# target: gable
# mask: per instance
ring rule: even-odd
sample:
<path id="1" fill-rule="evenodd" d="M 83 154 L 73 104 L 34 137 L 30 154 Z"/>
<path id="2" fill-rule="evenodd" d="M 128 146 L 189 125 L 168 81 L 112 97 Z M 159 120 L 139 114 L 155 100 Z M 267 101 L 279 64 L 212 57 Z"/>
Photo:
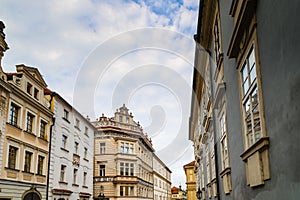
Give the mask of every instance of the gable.
<path id="1" fill-rule="evenodd" d="M 48 86 L 47 85 L 42 76 L 37 68 L 25 66 L 24 64 L 21 64 L 16 66 L 17 70 L 17 72 L 22 72 L 26 74 L 26 75 L 30 77 L 38 83 L 42 85 L 44 88 Z"/>

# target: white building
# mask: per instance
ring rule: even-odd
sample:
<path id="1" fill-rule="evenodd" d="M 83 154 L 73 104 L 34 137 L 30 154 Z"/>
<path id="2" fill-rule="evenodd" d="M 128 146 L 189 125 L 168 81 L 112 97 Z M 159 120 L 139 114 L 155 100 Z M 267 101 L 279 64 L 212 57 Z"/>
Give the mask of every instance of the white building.
<path id="1" fill-rule="evenodd" d="M 81 200 L 92 199 L 93 189 L 93 162 L 94 140 L 94 136 L 95 128 L 90 122 L 77 111 L 65 100 L 58 94 L 54 92 L 48 91 L 48 97 L 51 104 L 51 108 L 55 115 L 55 123 L 52 131 L 50 164 L 49 177 L 49 187 L 48 189 L 49 199 L 58 200 Z"/>
<path id="2" fill-rule="evenodd" d="M 168 167 L 153 153 L 153 168 L 154 188 L 154 200 L 170 200 L 171 198 L 171 173 L 172 173 Z"/>

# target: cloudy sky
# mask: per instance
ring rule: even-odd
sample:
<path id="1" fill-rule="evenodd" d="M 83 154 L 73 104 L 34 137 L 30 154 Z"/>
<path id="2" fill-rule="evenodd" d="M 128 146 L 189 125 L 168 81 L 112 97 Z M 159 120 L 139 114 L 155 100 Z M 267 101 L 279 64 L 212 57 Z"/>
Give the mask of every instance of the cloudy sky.
<path id="1" fill-rule="evenodd" d="M 103 113 L 108 116 L 112 116 L 116 108 L 121 107 L 124 102 L 133 114 L 135 120 L 140 122 L 146 132 L 152 139 L 157 154 L 169 167 L 172 171 L 172 184 L 177 186 L 181 184 L 185 188 L 185 176 L 182 166 L 193 160 L 193 152 L 191 143 L 188 139 L 188 119 L 190 111 L 190 102 L 194 48 L 193 35 L 196 31 L 199 0 L 63 0 L 41 1 L 37 0 L 19 1 L 2 0 L 0 8 L 0 18 L 5 24 L 6 40 L 10 48 L 5 54 L 2 65 L 5 72 L 15 72 L 15 65 L 22 63 L 39 69 L 50 89 L 56 91 L 84 115 L 88 115 L 94 120 Z"/>

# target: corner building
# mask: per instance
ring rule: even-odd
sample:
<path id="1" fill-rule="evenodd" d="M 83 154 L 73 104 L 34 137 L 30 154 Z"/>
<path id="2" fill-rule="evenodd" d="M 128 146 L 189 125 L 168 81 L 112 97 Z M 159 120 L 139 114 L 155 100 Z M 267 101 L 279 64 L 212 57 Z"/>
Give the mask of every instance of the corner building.
<path id="1" fill-rule="evenodd" d="M 296 0 L 292 0 L 288 2 L 268 0 L 233 0 L 229 1 L 211 0 L 200 0 L 197 34 L 194 37 L 196 43 L 195 62 L 193 80 L 193 91 L 191 109 L 189 139 L 194 142 L 195 164 L 197 191 L 198 199 L 299 199 L 300 177 L 298 171 L 300 164 L 300 159 L 298 155 L 300 150 L 299 141 L 300 118 L 299 111 L 299 91 L 300 75 L 299 60 L 300 42 L 299 37 L 300 29 L 298 25 L 300 2 Z"/>
<path id="2" fill-rule="evenodd" d="M 139 123 L 133 120 L 133 116 L 125 105 L 116 110 L 114 117 L 108 118 L 103 115 L 92 124 L 99 130 L 95 135 L 94 142 L 94 199 L 101 199 L 105 198 L 114 200 L 129 199 L 149 199 L 153 199 L 153 153 L 154 151 L 151 140 L 147 137 Z"/>

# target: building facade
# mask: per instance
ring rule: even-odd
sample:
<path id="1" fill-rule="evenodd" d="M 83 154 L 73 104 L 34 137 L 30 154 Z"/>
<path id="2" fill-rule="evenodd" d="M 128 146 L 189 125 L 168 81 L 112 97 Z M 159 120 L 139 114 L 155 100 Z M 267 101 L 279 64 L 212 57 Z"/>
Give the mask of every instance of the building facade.
<path id="1" fill-rule="evenodd" d="M 99 130 L 95 135 L 94 145 L 95 147 L 94 156 L 94 198 L 123 199 L 153 199 L 153 154 L 154 150 L 151 141 L 143 131 L 143 130 L 139 123 L 133 120 L 133 116 L 125 105 L 116 110 L 114 117 L 110 118 L 106 117 L 103 115 L 92 124 Z"/>
<path id="2" fill-rule="evenodd" d="M 49 90 L 46 93 L 51 106 L 51 109 L 55 116 L 55 122 L 52 128 L 50 161 L 49 170 L 49 182 L 48 193 L 49 199 L 56 200 L 78 199 L 83 200 L 92 199 L 93 189 L 93 169 L 94 135 L 96 130 L 89 120 L 83 116 L 58 94 Z"/>
<path id="3" fill-rule="evenodd" d="M 196 184 L 195 167 L 195 161 L 193 161 L 183 166 L 185 172 L 186 178 L 186 192 L 187 200 L 195 200 L 197 199 L 196 194 Z"/>
<path id="4" fill-rule="evenodd" d="M 186 196 L 186 192 L 180 188 L 182 187 L 180 185 L 179 188 L 178 188 L 174 186 L 171 188 L 171 195 L 172 193 L 171 199 L 174 200 L 183 200 L 187 199 Z"/>
<path id="5" fill-rule="evenodd" d="M 52 122 L 52 118 L 53 114 L 50 110 L 44 95 L 44 90 L 47 86 L 39 71 L 35 68 L 17 64 L 15 73 L 10 73 L 2 74 L 2 78 L 1 83 L 5 84 L 7 89 L 6 93 L 2 91 L 1 97 L 2 111 L 1 115 L 4 116 L 5 124 L 1 123 L 2 129 L 4 124 L 4 131 L 1 135 L 1 151 L 2 155 L 1 164 L 0 187 L 1 189 L 0 198 L 5 199 L 28 199 L 32 198 L 39 199 L 46 199 L 47 173 L 48 169 L 49 139 Z M 2 103 L 6 104 L 4 107 Z"/>
<path id="6" fill-rule="evenodd" d="M 299 96 L 300 69 L 297 64 L 299 59 L 296 52 L 300 51 L 300 43 L 298 39 L 300 28 L 296 25 L 299 15 L 300 1 L 293 0 L 288 3 L 268 0 L 261 1 L 255 0 L 244 1 L 240 0 L 224 1 L 213 0 L 215 1 L 200 0 L 197 34 L 194 37 L 196 44 L 195 62 L 193 80 L 193 90 L 190 123 L 189 139 L 194 142 L 194 150 L 196 162 L 196 172 L 197 194 L 200 199 L 296 199 L 300 194 L 298 189 L 300 185 L 298 171 L 300 161 L 297 153 L 300 149 L 297 143 L 300 117 L 297 113 L 299 106 L 296 100 Z"/>
<path id="7" fill-rule="evenodd" d="M 171 198 L 171 171 L 159 158 L 154 152 L 153 155 L 153 170 L 154 190 L 154 200 L 170 200 Z"/>

